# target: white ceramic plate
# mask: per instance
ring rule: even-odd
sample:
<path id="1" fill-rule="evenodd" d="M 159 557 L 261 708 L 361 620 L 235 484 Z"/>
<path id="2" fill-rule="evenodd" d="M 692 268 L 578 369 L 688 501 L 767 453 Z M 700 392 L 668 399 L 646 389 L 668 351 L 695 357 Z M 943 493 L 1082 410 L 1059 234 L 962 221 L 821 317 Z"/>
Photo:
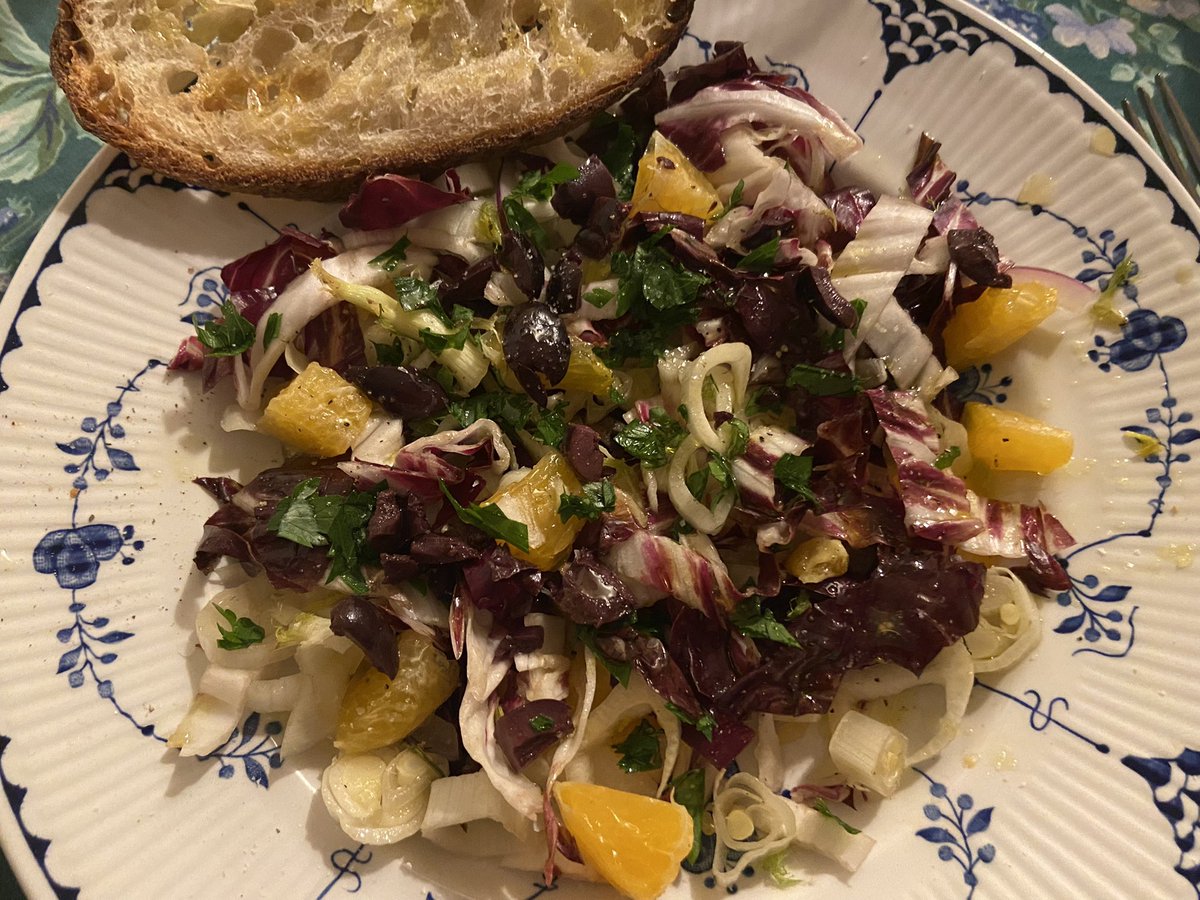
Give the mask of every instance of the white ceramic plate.
<path id="1" fill-rule="evenodd" d="M 860 820 L 879 843 L 861 872 L 848 879 L 817 863 L 788 895 L 879 897 L 1195 897 L 1200 891 L 1197 802 L 1200 797 L 1200 721 L 1195 698 L 1200 656 L 1197 502 L 1192 414 L 1200 400 L 1200 351 L 1189 335 L 1198 319 L 1197 210 L 1098 96 L 1007 28 L 958 3 L 906 0 L 721 4 L 703 1 L 676 61 L 698 61 L 717 38 L 745 39 L 760 62 L 791 74 L 860 127 L 870 149 L 905 169 L 921 129 L 936 134 L 963 180 L 957 187 L 1009 257 L 1103 283 L 1126 252 L 1138 260 L 1139 275 L 1119 303 L 1131 321 L 1122 331 L 1097 330 L 1084 312 L 1058 312 L 1041 338 L 978 374 L 974 394 L 1073 428 L 1078 459 L 1048 484 L 1047 500 L 1081 542 L 1066 556 L 1072 591 L 1044 604 L 1046 636 L 1034 659 L 976 689 L 965 733 L 893 799 L 864 810 Z M 277 761 L 269 723 L 255 718 L 212 759 L 177 761 L 162 743 L 188 703 L 195 667 L 185 658 L 203 586 L 188 564 L 209 504 L 190 478 L 266 462 L 269 443 L 219 436 L 215 405 L 199 397 L 195 380 L 168 376 L 161 365 L 189 326 L 182 320 L 220 297 L 215 267 L 272 238 L 271 224 L 316 228 L 331 219 L 331 208 L 186 190 L 105 151 L 80 177 L 45 226 L 0 307 L 0 570 L 5 574 L 0 629 L 0 828 L 6 852 L 30 897 L 321 897 L 538 897 L 537 877 L 441 856 L 417 842 L 375 851 L 355 846 L 330 822 L 312 788 L 321 760 Z M 1032 174 L 1053 176 L 1055 188 L 1034 207 L 1017 199 Z M 1140 459 L 1122 433 L 1131 428 L 1155 436 L 1165 451 Z M 1095 151 L 1106 128 L 1117 134 L 1116 156 Z M 757 876 L 742 880 L 741 890 L 772 896 Z M 562 896 L 594 896 L 596 889 L 565 884 Z M 699 877 L 678 893 L 709 896 Z"/>

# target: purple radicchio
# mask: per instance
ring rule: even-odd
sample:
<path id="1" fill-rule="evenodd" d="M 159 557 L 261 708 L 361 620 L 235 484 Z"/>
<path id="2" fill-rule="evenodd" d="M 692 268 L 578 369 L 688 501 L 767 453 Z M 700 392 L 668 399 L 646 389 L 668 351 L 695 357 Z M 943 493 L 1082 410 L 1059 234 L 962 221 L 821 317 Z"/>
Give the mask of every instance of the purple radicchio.
<path id="1" fill-rule="evenodd" d="M 368 178 L 338 213 L 340 221 L 347 228 L 366 230 L 378 230 L 398 227 L 421 215 L 469 200 L 471 195 L 466 191 L 446 191 L 420 180 L 396 174 L 387 174 Z"/>
<path id="2" fill-rule="evenodd" d="M 719 558 L 712 559 L 668 537 L 638 529 L 629 539 L 614 546 L 607 555 L 606 564 L 620 576 L 641 586 L 644 593 L 672 596 L 688 606 L 715 617 L 722 611 L 729 611 L 742 597 Z"/>
<path id="3" fill-rule="evenodd" d="M 972 511 L 965 482 L 948 468 L 937 468 L 935 461 L 940 451 L 939 439 L 918 391 L 903 392 L 875 389 L 866 392 L 884 431 L 886 445 L 896 465 L 901 498 L 905 509 L 905 524 L 911 534 L 931 540 L 957 545 L 983 530 L 984 524 Z"/>
<path id="4" fill-rule="evenodd" d="M 313 259 L 327 259 L 337 255 L 337 250 L 332 243 L 289 227 L 284 227 L 275 241 L 224 266 L 220 276 L 231 293 L 269 289 L 279 293 L 294 279 L 308 269 Z"/>

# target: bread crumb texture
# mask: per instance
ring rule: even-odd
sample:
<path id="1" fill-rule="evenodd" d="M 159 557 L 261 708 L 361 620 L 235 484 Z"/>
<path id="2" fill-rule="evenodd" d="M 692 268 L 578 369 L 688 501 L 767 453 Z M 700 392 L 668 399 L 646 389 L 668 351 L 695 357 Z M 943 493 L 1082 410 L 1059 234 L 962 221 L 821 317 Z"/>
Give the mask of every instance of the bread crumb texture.
<path id="1" fill-rule="evenodd" d="M 56 39 L 55 68 L 83 123 L 119 146 L 148 153 L 178 168 L 241 172 L 368 167 L 393 158 L 426 163 L 529 134 L 534 125 L 558 121 L 624 84 L 666 55 L 678 38 L 691 3 L 668 0 L 156 0 L 66 0 Z"/>

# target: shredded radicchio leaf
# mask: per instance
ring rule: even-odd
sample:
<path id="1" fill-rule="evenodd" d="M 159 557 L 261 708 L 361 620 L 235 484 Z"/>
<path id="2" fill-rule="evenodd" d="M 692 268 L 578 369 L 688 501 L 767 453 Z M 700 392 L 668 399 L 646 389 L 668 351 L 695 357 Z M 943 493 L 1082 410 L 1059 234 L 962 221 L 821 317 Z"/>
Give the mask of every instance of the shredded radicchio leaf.
<path id="1" fill-rule="evenodd" d="M 672 104 L 684 102 L 694 96 L 699 90 L 724 81 L 742 78 L 759 70 L 754 61 L 746 55 L 743 42 L 718 41 L 712 49 L 710 58 L 704 63 L 680 68 L 675 74 L 670 100 Z"/>
<path id="2" fill-rule="evenodd" d="M 574 731 L 570 709 L 564 701 L 551 699 L 542 699 L 528 702 L 509 710 L 495 723 L 495 740 L 508 761 L 516 771 L 521 771 L 546 750 Z"/>
<path id="3" fill-rule="evenodd" d="M 397 619 L 367 598 L 352 596 L 339 601 L 332 609 L 330 615 L 330 628 L 334 634 L 347 637 L 362 649 L 367 661 L 390 679 L 395 679 L 398 673 L 397 637 L 400 624 Z"/>
<path id="4" fill-rule="evenodd" d="M 863 221 L 876 204 L 876 197 L 872 192 L 864 188 L 847 187 L 827 194 L 822 198 L 834 214 L 838 227 L 827 238 L 834 250 L 839 251 L 855 237 Z"/>
<path id="5" fill-rule="evenodd" d="M 420 180 L 394 174 L 369 177 L 338 213 L 340 221 L 347 229 L 378 230 L 398 227 L 418 216 L 471 199 L 469 192 L 447 192 Z"/>
<path id="6" fill-rule="evenodd" d="M 919 143 L 913 167 L 906 178 L 914 202 L 935 210 L 951 194 L 957 175 L 942 162 L 939 154 L 942 145 L 928 134 L 923 133 Z"/>
<path id="7" fill-rule="evenodd" d="M 308 268 L 313 259 L 327 259 L 335 255 L 337 251 L 333 244 L 292 228 L 284 227 L 275 241 L 224 266 L 220 276 L 231 293 L 259 289 L 271 289 L 279 293 L 296 277 Z"/>

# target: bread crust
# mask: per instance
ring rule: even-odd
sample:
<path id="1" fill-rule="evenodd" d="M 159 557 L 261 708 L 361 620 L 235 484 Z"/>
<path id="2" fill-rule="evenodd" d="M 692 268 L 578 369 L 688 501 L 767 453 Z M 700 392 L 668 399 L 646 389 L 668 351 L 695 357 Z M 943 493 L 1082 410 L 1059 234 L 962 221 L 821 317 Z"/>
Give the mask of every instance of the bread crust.
<path id="1" fill-rule="evenodd" d="M 290 162 L 258 167 L 223 161 L 215 166 L 191 148 L 156 141 L 129 122 L 120 122 L 100 108 L 97 100 L 101 90 L 94 70 L 77 54 L 75 42 L 83 36 L 76 22 L 77 8 L 87 0 L 60 0 L 58 18 L 50 43 L 50 70 L 63 90 L 82 127 L 126 154 L 135 162 L 184 183 L 217 190 L 301 199 L 332 200 L 344 198 L 369 176 L 385 172 L 432 173 L 474 158 L 501 153 L 532 141 L 559 135 L 621 98 L 667 59 L 682 38 L 693 9 L 694 0 L 673 0 L 668 9 L 669 35 L 660 47 L 652 48 L 623 78 L 599 85 L 583 100 L 557 115 L 531 114 L 504 126 L 470 136 L 431 141 L 409 154 L 381 154 L 351 162 L 333 159 L 318 163 Z"/>

